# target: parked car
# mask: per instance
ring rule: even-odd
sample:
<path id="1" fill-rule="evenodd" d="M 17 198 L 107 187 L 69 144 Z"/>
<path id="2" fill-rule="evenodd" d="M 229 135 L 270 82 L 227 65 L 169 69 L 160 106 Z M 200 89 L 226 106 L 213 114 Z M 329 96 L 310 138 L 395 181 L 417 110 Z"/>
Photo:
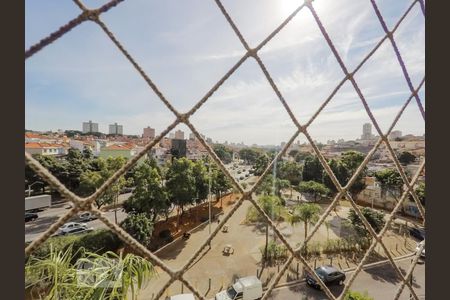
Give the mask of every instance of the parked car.
<path id="1" fill-rule="evenodd" d="M 172 296 L 166 298 L 166 300 L 195 300 L 194 295 L 192 294 L 181 294 Z"/>
<path id="2" fill-rule="evenodd" d="M 33 221 L 37 219 L 38 217 L 39 216 L 35 213 L 25 213 L 25 222 Z"/>
<path id="3" fill-rule="evenodd" d="M 94 230 L 92 227 L 88 228 L 80 227 L 75 227 L 77 228 L 72 228 L 65 231 L 64 235 L 71 235 L 82 234 L 90 232 Z"/>
<path id="4" fill-rule="evenodd" d="M 425 238 L 425 229 L 421 228 L 409 228 L 409 232 L 411 236 L 412 236 L 420 241 L 424 240 Z"/>
<path id="5" fill-rule="evenodd" d="M 256 276 L 247 276 L 249 277 L 240 278 L 236 280 L 234 284 L 227 288 L 227 289 L 220 292 L 215 295 L 215 300 L 236 300 L 234 299 L 251 300 L 259 299 L 263 296 L 262 283 Z"/>
<path id="6" fill-rule="evenodd" d="M 327 285 L 336 284 L 342 285 L 346 278 L 346 277 L 345 273 L 332 266 L 322 266 L 315 269 L 315 272 L 322 281 Z M 311 274 L 307 274 L 306 276 L 306 280 L 307 284 L 315 288 L 320 289 L 321 289 L 321 287 Z"/>
<path id="7" fill-rule="evenodd" d="M 87 229 L 87 225 L 82 223 L 74 222 L 69 222 L 60 227 L 59 231 L 58 231 L 57 235 L 64 235 L 74 229 L 79 228 Z"/>
<path id="8" fill-rule="evenodd" d="M 82 222 L 86 222 L 97 219 L 97 216 L 91 212 L 83 212 L 78 215 L 78 219 Z"/>
<path id="9" fill-rule="evenodd" d="M 424 243 L 424 241 L 422 241 L 418 243 L 416 248 L 416 252 L 418 252 Z M 425 247 L 424 247 L 420 255 L 421 257 L 425 258 Z"/>

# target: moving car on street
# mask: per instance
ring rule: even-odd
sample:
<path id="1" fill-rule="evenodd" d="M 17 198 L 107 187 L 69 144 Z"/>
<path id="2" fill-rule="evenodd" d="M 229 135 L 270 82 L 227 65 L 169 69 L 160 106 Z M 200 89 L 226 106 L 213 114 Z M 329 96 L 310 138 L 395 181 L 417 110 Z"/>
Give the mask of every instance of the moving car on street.
<path id="1" fill-rule="evenodd" d="M 72 228 L 65 231 L 64 235 L 69 235 L 82 234 L 90 232 L 94 230 L 92 227 L 88 228 L 80 227 L 76 227 L 78 228 Z"/>
<path id="2" fill-rule="evenodd" d="M 37 219 L 38 217 L 39 216 L 35 213 L 27 213 L 26 211 L 25 216 L 25 222 L 33 221 Z"/>
<path id="3" fill-rule="evenodd" d="M 315 272 L 318 276 L 326 285 L 337 284 L 341 285 L 345 282 L 346 277 L 345 273 L 332 266 L 322 266 L 315 269 Z M 306 280 L 307 284 L 315 288 L 320 289 L 321 289 L 321 287 L 311 274 L 307 274 L 306 276 Z"/>
<path id="4" fill-rule="evenodd" d="M 70 223 L 66 223 L 62 226 L 60 228 L 57 234 L 58 235 L 65 235 L 68 233 L 72 232 L 73 229 L 81 228 L 83 229 L 87 229 L 87 225 L 82 223 L 74 222 L 68 222 Z"/>
<path id="5" fill-rule="evenodd" d="M 80 213 L 78 216 L 80 222 L 86 222 L 97 219 L 97 216 L 91 212 L 82 212 L 84 213 Z"/>

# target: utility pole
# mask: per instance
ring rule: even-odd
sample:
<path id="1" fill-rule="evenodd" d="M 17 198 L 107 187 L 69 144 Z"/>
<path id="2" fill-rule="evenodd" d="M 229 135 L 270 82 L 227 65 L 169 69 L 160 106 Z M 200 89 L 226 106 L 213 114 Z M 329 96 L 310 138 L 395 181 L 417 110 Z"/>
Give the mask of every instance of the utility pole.
<path id="1" fill-rule="evenodd" d="M 118 222 L 117 221 L 117 207 L 119 194 L 119 190 L 117 190 L 117 193 L 115 199 L 116 200 L 115 203 L 114 207 L 115 221 L 116 226 Z"/>

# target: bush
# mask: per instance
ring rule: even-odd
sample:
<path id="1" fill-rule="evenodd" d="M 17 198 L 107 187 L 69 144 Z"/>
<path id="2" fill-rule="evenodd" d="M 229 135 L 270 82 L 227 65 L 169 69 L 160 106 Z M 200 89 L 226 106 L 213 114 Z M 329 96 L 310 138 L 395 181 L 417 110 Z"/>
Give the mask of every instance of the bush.
<path id="1" fill-rule="evenodd" d="M 77 240 L 81 237 L 79 236 L 73 235 L 75 236 L 59 236 L 51 237 L 48 239 L 35 250 L 33 251 L 32 256 L 39 258 L 44 258 L 48 256 L 50 252 L 50 247 L 53 247 L 54 251 L 57 252 L 55 251 L 65 252 L 67 248 Z"/>
<path id="2" fill-rule="evenodd" d="M 84 235 L 79 236 L 79 239 L 74 242 L 74 251 L 76 251 L 82 247 L 91 252 L 102 254 L 108 251 L 116 252 L 123 244 L 122 240 L 114 233 L 108 229 L 100 229 Z"/>
<path id="3" fill-rule="evenodd" d="M 50 238 L 46 241 L 31 254 L 35 257 L 44 258 L 50 254 L 50 247 L 53 247 L 54 251 L 59 251 L 63 252 L 67 250 L 70 245 L 73 245 L 73 253 L 76 253 L 81 247 L 89 251 L 99 253 L 97 254 L 102 254 L 108 251 L 117 251 L 122 245 L 122 241 L 112 232 L 106 229 L 103 229 L 80 235 L 58 236 Z"/>
<path id="4" fill-rule="evenodd" d="M 158 235 L 159 237 L 160 238 L 165 239 L 171 237 L 171 233 L 170 230 L 166 229 L 161 231 L 160 231 Z"/>
<path id="5" fill-rule="evenodd" d="M 268 262 L 284 261 L 287 257 L 288 256 L 287 247 L 283 244 L 278 244 L 273 241 L 270 241 L 267 246 L 267 259 L 265 256 L 265 246 L 260 247 L 260 251 L 262 255 L 262 260 Z"/>
<path id="6" fill-rule="evenodd" d="M 367 292 L 363 293 L 358 292 L 354 291 L 348 291 L 344 298 L 344 300 L 374 300 L 374 298 L 370 297 Z"/>

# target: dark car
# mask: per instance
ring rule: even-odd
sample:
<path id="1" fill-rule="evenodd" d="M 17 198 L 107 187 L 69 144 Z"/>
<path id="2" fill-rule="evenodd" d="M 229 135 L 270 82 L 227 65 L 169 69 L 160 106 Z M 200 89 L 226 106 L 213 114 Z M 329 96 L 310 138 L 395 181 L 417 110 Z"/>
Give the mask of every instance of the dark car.
<path id="1" fill-rule="evenodd" d="M 419 228 L 410 228 L 409 231 L 410 235 L 415 238 L 421 241 L 425 239 L 425 229 Z"/>
<path id="2" fill-rule="evenodd" d="M 315 272 L 326 285 L 337 284 L 342 285 L 346 278 L 346 277 L 345 273 L 331 266 L 322 266 L 315 269 Z M 306 280 L 307 284 L 315 288 L 320 289 L 321 289 L 320 285 L 319 284 L 310 273 L 306 275 Z"/>
<path id="3" fill-rule="evenodd" d="M 35 213 L 25 213 L 25 222 L 33 221 L 37 219 L 38 217 L 39 216 Z"/>

